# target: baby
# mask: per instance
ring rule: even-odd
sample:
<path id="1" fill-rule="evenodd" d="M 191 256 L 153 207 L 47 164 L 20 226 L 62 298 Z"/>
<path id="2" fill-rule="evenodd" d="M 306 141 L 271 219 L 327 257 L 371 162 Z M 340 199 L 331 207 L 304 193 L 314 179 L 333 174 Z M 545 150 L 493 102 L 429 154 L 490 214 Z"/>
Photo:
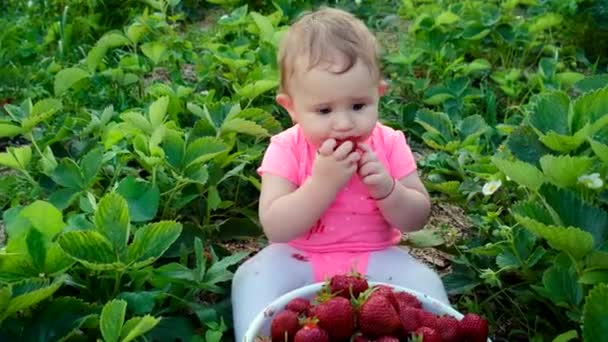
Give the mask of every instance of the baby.
<path id="1" fill-rule="evenodd" d="M 416 163 L 403 133 L 378 123 L 378 103 L 387 86 L 380 74 L 376 39 L 360 20 L 342 10 L 323 8 L 317 11 L 303 15 L 284 36 L 279 50 L 280 88 L 275 100 L 289 113 L 295 125 L 272 137 L 258 171 L 262 181 L 259 205 L 259 218 L 270 244 L 238 268 L 232 283 L 232 299 L 235 339 L 240 342 L 253 318 L 273 300 L 294 289 L 329 278 L 335 274 L 356 270 L 372 281 L 380 281 L 414 289 L 449 304 L 441 279 L 434 271 L 411 257 L 407 251 L 397 246 L 403 233 L 419 229 L 426 223 L 430 210 L 429 196 L 417 173 Z"/>

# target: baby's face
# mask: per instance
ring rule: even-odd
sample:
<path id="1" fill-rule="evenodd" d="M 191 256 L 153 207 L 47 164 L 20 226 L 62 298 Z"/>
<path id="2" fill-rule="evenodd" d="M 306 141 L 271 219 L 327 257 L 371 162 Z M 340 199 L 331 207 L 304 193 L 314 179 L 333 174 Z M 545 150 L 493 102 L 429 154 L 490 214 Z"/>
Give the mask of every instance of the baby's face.
<path id="1" fill-rule="evenodd" d="M 321 64 L 308 71 L 296 71 L 290 82 L 289 89 L 294 111 L 293 115 L 295 120 L 299 123 L 306 137 L 314 146 L 318 147 L 326 140 L 331 138 L 336 139 L 340 143 L 346 140 L 357 142 L 364 142 L 371 134 L 376 124 L 378 116 L 379 86 L 378 80 L 374 79 L 368 68 L 360 60 L 351 69 L 342 74 L 334 73 L 343 69 L 339 64 L 326 65 Z"/>

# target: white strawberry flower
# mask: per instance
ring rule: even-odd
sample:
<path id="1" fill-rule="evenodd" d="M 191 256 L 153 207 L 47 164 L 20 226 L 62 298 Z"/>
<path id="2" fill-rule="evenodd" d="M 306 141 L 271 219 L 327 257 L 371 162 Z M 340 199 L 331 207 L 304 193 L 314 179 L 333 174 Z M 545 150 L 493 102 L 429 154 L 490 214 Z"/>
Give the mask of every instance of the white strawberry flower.
<path id="1" fill-rule="evenodd" d="M 599 173 L 591 173 L 593 174 L 583 175 L 578 178 L 578 182 L 581 183 L 587 187 L 593 189 L 598 189 L 603 187 L 603 182 L 601 178 L 600 177 Z"/>
<path id="2" fill-rule="evenodd" d="M 491 195 L 499 189 L 502 184 L 501 180 L 495 180 L 493 181 L 488 182 L 483 186 L 482 191 L 482 192 L 485 196 L 489 196 Z"/>

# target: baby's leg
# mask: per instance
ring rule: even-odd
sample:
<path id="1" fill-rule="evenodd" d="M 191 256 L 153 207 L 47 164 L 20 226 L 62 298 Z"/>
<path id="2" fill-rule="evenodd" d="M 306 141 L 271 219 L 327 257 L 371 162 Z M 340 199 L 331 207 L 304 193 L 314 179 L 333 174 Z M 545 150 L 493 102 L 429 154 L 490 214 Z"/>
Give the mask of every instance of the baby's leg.
<path id="1" fill-rule="evenodd" d="M 368 280 L 373 281 L 384 282 L 412 289 L 425 294 L 449 305 L 449 301 L 444 287 L 442 281 L 437 273 L 427 266 L 412 257 L 406 250 L 396 246 L 384 250 L 371 253 L 367 270 L 367 274 Z"/>
<path id="2" fill-rule="evenodd" d="M 313 282 L 313 270 L 310 264 L 298 250 L 286 244 L 271 244 L 245 262 L 237 269 L 232 282 L 232 306 L 235 338 L 235 342 L 241 342 L 248 327 L 258 313 L 275 299 L 288 292 Z"/>

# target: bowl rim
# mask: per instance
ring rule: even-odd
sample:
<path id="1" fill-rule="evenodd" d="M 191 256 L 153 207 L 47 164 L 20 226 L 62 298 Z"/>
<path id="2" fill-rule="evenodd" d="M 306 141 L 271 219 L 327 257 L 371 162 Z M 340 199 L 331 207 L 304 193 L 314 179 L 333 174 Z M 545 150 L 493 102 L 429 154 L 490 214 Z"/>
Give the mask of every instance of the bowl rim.
<path id="1" fill-rule="evenodd" d="M 262 309 L 255 317 L 248 327 L 246 332 L 241 342 L 254 342 L 258 331 L 265 319 L 273 316 L 277 312 L 284 308 L 287 303 L 294 298 L 299 297 L 303 297 L 321 289 L 325 282 L 316 282 L 290 291 L 279 297 Z M 384 282 L 372 281 L 368 281 L 369 286 L 386 285 L 400 292 L 408 292 L 425 301 L 430 305 L 438 308 L 444 311 L 444 313 L 454 317 L 459 320 L 465 316 L 453 308 L 449 305 L 423 293 L 412 289 Z"/>

